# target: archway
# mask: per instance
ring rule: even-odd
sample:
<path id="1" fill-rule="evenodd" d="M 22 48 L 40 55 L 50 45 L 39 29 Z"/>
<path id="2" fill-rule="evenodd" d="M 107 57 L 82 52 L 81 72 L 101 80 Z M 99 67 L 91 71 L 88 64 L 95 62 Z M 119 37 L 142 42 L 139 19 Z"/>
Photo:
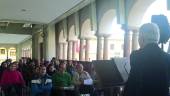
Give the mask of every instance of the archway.
<path id="1" fill-rule="evenodd" d="M 0 50 L 0 63 L 1 63 L 7 59 L 7 49 L 5 47 L 1 47 Z"/>
<path id="2" fill-rule="evenodd" d="M 14 62 L 12 61 L 16 61 L 16 48 L 12 47 L 8 49 L 8 58 L 13 60 L 11 61 Z"/>
<path id="3" fill-rule="evenodd" d="M 133 5 L 133 6 L 130 11 L 128 17 L 128 22 L 129 26 L 134 27 L 139 27 L 141 25 L 142 19 L 144 15 L 144 14 L 148 9 L 149 6 L 155 1 L 157 0 L 137 0 Z"/>
<path id="4" fill-rule="evenodd" d="M 162 14 L 166 16 L 167 16 L 169 23 L 170 21 L 170 14 L 168 13 L 170 13 L 167 9 L 167 0 L 156 0 L 148 7 L 143 16 L 143 18 L 141 22 L 141 24 L 149 22 L 151 22 L 151 16 L 154 15 L 158 15 Z M 164 43 L 164 51 L 168 52 L 166 51 L 168 51 L 169 43 L 168 41 L 165 45 Z"/>

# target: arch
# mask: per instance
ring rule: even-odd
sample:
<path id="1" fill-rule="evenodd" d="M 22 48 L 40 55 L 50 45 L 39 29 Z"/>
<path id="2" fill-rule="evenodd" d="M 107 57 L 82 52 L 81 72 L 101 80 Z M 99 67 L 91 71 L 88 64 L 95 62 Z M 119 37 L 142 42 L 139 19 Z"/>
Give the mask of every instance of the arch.
<path id="1" fill-rule="evenodd" d="M 69 28 L 69 33 L 68 37 L 69 35 L 68 40 L 76 41 L 78 39 L 75 32 L 75 25 L 71 25 Z"/>
<path id="2" fill-rule="evenodd" d="M 59 43 L 65 43 L 66 42 L 66 38 L 64 36 L 64 31 L 65 30 L 61 29 L 59 35 Z"/>
<path id="3" fill-rule="evenodd" d="M 0 47 L 0 55 L 2 56 L 3 54 L 3 56 L 7 54 L 7 48 L 3 47 Z"/>
<path id="4" fill-rule="evenodd" d="M 170 15 L 168 10 L 167 9 L 167 0 L 155 0 L 148 8 L 144 14 L 144 16 L 143 16 L 141 24 L 148 23 L 146 22 L 151 22 L 151 16 L 154 15 L 158 15 L 162 14 L 166 16 L 167 16 L 168 21 L 170 21 Z M 168 52 L 169 43 L 170 39 L 168 42 L 164 44 L 164 51 L 167 52 Z"/>
<path id="5" fill-rule="evenodd" d="M 144 15 L 144 14 L 148 8 L 155 0 L 137 0 L 136 2 L 131 9 L 128 16 L 128 20 L 129 26 L 135 27 L 139 27 L 142 21 L 142 19 Z"/>
<path id="6" fill-rule="evenodd" d="M 7 56 L 12 57 L 16 57 L 16 48 L 12 47 L 11 46 L 8 50 L 9 52 L 8 53 L 9 55 Z"/>
<path id="7" fill-rule="evenodd" d="M 103 15 L 99 22 L 99 31 L 98 35 L 109 35 L 112 33 L 112 29 L 111 31 L 112 27 L 115 27 L 113 26 L 112 25 L 112 24 L 116 15 L 116 13 L 115 9 L 111 9 L 107 11 L 103 14 Z"/>
<path id="8" fill-rule="evenodd" d="M 8 58 L 12 59 L 12 61 L 16 61 L 16 48 L 14 47 L 10 47 L 8 50 Z"/>
<path id="9" fill-rule="evenodd" d="M 156 1 L 152 3 L 149 7 L 144 14 L 142 21 L 142 25 L 144 23 L 146 23 L 151 20 L 151 16 L 154 15 L 158 15 L 162 14 L 168 17 L 167 18 L 170 22 L 170 17 L 169 19 L 170 15 L 167 9 L 167 0 L 154 0 Z"/>
<path id="10" fill-rule="evenodd" d="M 7 48 L 3 47 L 0 47 L 0 63 L 1 63 L 7 59 Z"/>
<path id="11" fill-rule="evenodd" d="M 16 48 L 15 47 L 11 47 L 8 49 L 12 50 L 16 50 Z"/>
<path id="12" fill-rule="evenodd" d="M 94 37 L 95 31 L 94 33 L 91 29 L 91 22 L 89 18 L 87 18 L 87 19 L 83 21 L 81 28 L 81 36 L 79 37 L 83 38 L 87 38 Z"/>

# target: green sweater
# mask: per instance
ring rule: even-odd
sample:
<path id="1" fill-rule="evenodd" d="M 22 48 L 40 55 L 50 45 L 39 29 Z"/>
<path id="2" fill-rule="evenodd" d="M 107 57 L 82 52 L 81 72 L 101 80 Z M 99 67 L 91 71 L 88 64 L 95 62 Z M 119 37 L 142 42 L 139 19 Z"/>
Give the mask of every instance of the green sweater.
<path id="1" fill-rule="evenodd" d="M 72 83 L 71 75 L 68 73 L 66 72 L 62 73 L 59 72 L 55 73 L 52 77 L 52 82 L 54 87 L 69 87 Z"/>

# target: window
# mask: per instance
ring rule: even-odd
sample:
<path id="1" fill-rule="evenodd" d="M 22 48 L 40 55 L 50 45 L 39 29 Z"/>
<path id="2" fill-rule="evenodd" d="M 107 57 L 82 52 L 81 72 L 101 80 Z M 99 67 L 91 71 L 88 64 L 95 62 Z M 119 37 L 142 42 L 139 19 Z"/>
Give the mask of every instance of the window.
<path id="1" fill-rule="evenodd" d="M 124 44 L 122 44 L 121 47 L 122 50 L 124 50 Z"/>
<path id="2" fill-rule="evenodd" d="M 1 55 L 5 55 L 5 49 L 0 49 L 0 53 Z"/>
<path id="3" fill-rule="evenodd" d="M 111 44 L 110 47 L 111 50 L 114 50 L 114 46 L 115 48 L 114 44 Z"/>

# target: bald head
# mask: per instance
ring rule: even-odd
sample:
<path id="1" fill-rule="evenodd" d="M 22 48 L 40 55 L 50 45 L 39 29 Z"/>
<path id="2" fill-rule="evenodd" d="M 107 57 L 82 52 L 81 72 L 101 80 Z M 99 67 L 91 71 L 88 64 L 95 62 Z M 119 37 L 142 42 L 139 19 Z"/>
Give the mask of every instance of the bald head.
<path id="1" fill-rule="evenodd" d="M 139 39 L 138 39 L 140 47 L 142 48 L 148 44 L 153 43 L 158 43 L 159 41 L 160 36 L 159 29 L 159 28 L 156 24 L 152 23 L 147 23 L 145 24 L 144 24 L 140 27 L 139 32 Z"/>

